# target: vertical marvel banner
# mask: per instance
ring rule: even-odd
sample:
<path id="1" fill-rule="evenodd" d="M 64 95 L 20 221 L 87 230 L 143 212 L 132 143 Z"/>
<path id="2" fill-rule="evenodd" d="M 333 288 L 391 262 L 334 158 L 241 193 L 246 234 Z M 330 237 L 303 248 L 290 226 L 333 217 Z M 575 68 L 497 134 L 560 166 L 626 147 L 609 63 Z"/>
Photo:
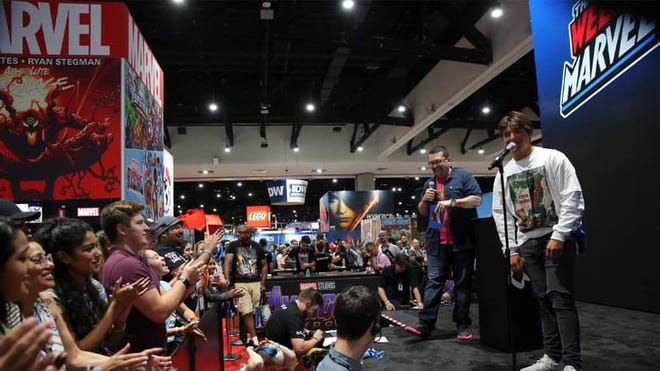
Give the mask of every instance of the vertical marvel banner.
<path id="1" fill-rule="evenodd" d="M 120 61 L 116 56 L 119 39 L 111 35 L 110 20 L 122 13 L 122 7 L 116 5 L 105 7 L 98 4 L 10 1 L 0 3 L 0 155 L 2 159 L 0 167 L 0 197 L 21 200 L 52 200 L 118 198 L 121 194 L 120 179 L 120 124 Z"/>
<path id="2" fill-rule="evenodd" d="M 171 172 L 166 171 L 163 148 L 163 131 L 162 109 L 127 61 L 123 60 L 122 70 L 123 82 L 124 142 L 124 187 L 123 198 L 145 204 L 144 216 L 156 221 L 167 212 L 172 216 L 171 199 L 166 201 L 166 192 L 168 187 L 166 173 L 171 180 Z M 173 160 L 170 155 L 168 160 L 173 166 Z"/>
<path id="3" fill-rule="evenodd" d="M 559 149 L 567 155 L 575 167 L 583 189 L 586 205 L 584 224 L 588 237 L 588 248 L 578 271 L 579 299 L 621 306 L 617 293 L 626 292 L 626 305 L 632 308 L 660 312 L 660 299 L 654 293 L 660 290 L 660 272 L 655 266 L 660 257 L 660 252 L 652 243 L 657 211 L 653 204 L 654 198 L 636 203 L 637 195 L 653 186 L 649 176 L 653 171 L 650 161 L 657 156 L 657 142 L 660 137 L 660 127 L 657 123 L 660 112 L 658 88 L 660 84 L 657 1 L 605 1 L 531 0 L 530 4 L 541 123 L 544 147 Z M 632 264 L 621 264 L 622 247 L 631 247 L 639 258 Z M 654 283 L 640 286 L 634 282 Z M 617 272 L 610 275 L 601 272 Z"/>

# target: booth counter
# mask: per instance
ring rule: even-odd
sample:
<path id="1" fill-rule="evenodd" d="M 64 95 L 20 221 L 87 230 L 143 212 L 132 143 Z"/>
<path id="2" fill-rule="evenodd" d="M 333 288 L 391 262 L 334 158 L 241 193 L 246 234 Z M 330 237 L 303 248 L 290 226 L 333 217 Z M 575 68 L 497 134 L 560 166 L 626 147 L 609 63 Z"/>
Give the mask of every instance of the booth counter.
<path id="1" fill-rule="evenodd" d="M 308 278 L 304 273 L 298 274 L 290 272 L 277 272 L 278 274 L 268 278 L 266 284 L 268 302 L 272 312 L 291 301 L 295 300 L 297 296 L 303 289 L 311 287 L 319 291 L 323 298 L 323 305 L 308 319 L 307 328 L 314 329 L 330 330 L 335 328 L 333 312 L 333 308 L 336 295 L 349 286 L 362 285 L 377 291 L 379 276 L 372 273 L 353 271 L 313 273 Z"/>

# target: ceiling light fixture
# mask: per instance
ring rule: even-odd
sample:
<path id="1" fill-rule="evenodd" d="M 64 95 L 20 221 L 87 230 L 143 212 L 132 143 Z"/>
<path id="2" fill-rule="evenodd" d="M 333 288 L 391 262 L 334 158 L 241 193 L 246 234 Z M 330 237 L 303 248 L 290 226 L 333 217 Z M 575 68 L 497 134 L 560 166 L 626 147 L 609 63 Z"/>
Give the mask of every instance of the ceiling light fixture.
<path id="1" fill-rule="evenodd" d="M 218 104 L 214 102 L 211 102 L 208 107 L 210 112 L 217 112 L 219 108 Z"/>
<path id="2" fill-rule="evenodd" d="M 204 188 L 204 184 L 203 183 L 199 183 L 198 186 L 198 188 Z"/>
<path id="3" fill-rule="evenodd" d="M 477 152 L 479 153 L 477 154 L 483 155 L 485 152 L 483 148 L 479 148 Z"/>
<path id="4" fill-rule="evenodd" d="M 333 183 L 337 183 L 339 181 L 335 178 L 333 179 L 332 180 Z"/>
<path id="5" fill-rule="evenodd" d="M 242 182 L 238 182 L 237 185 L 239 187 L 241 187 L 242 186 Z"/>
<path id="6" fill-rule="evenodd" d="M 224 149 L 225 154 L 226 153 L 230 153 L 231 151 L 231 147 L 228 145 L 226 145 Z"/>
<path id="7" fill-rule="evenodd" d="M 297 145 L 295 146 L 291 149 L 295 152 L 299 152 L 300 150 L 300 149 Z"/>
<path id="8" fill-rule="evenodd" d="M 397 112 L 404 113 L 406 111 L 406 107 L 403 105 L 399 105 L 397 109 L 399 111 Z"/>
<path id="9" fill-rule="evenodd" d="M 365 149 L 361 146 L 359 146 L 355 149 L 359 152 L 363 152 L 364 150 Z"/>
<path id="10" fill-rule="evenodd" d="M 492 6 L 491 7 L 491 11 L 490 13 L 491 17 L 496 19 L 501 17 L 503 14 L 503 10 L 501 5 L 498 1 L 494 1 Z"/>
<path id="11" fill-rule="evenodd" d="M 313 103 L 307 103 L 305 107 L 306 111 L 309 112 L 314 112 L 316 107 L 315 106 Z"/>
<path id="12" fill-rule="evenodd" d="M 184 0 L 172 0 L 173 3 L 178 4 L 183 4 L 184 2 Z"/>
<path id="13" fill-rule="evenodd" d="M 347 10 L 349 10 L 353 8 L 355 4 L 353 0 L 343 0 L 342 3 L 342 7 Z"/>
<path id="14" fill-rule="evenodd" d="M 419 152 L 421 153 L 419 154 L 426 154 L 427 150 L 425 148 L 421 148 Z"/>
<path id="15" fill-rule="evenodd" d="M 483 107 L 481 111 L 484 114 L 489 114 L 491 112 L 491 108 L 487 105 Z"/>

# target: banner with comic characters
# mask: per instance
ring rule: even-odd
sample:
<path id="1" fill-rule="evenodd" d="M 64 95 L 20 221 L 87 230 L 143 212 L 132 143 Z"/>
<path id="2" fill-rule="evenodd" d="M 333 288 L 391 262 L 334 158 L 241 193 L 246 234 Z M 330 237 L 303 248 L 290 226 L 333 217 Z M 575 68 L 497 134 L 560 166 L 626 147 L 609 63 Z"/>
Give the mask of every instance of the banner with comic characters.
<path id="1" fill-rule="evenodd" d="M 151 151 L 127 149 L 124 151 L 125 185 L 124 199 L 138 202 L 145 205 L 143 216 L 157 221 L 164 213 L 165 206 L 164 201 L 164 180 L 163 151 Z"/>

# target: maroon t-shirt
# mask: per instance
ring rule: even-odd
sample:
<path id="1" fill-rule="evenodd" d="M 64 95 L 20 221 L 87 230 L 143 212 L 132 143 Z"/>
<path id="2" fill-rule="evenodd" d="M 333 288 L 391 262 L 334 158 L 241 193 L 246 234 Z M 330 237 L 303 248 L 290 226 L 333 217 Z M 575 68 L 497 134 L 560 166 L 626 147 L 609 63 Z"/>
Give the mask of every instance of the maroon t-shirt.
<path id="1" fill-rule="evenodd" d="M 160 292 L 159 284 L 160 280 L 156 273 L 151 269 L 143 259 L 132 252 L 121 248 L 114 248 L 104 265 L 102 275 L 102 282 L 106 292 L 110 295 L 116 281 L 122 276 L 122 283 L 129 283 L 134 282 L 143 277 L 149 277 L 150 281 L 148 289 L 156 288 Z M 131 352 L 139 352 L 145 349 L 156 347 L 166 348 L 167 342 L 166 329 L 164 323 L 156 323 L 144 316 L 134 305 L 129 314 L 126 325 L 125 338 L 131 345 Z"/>

